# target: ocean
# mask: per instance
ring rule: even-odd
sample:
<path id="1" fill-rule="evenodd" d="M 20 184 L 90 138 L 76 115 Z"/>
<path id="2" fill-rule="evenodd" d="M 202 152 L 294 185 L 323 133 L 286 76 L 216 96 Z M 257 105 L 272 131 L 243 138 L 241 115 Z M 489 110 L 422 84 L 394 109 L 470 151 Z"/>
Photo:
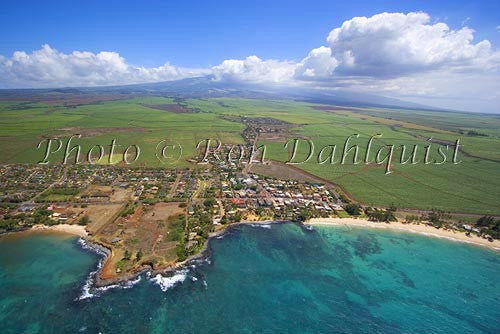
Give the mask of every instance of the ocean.
<path id="1" fill-rule="evenodd" d="M 101 256 L 83 247 L 77 238 L 61 234 L 34 233 L 0 236 L 0 332 L 5 333 L 307 333 L 496 333 L 500 333 L 500 253 L 471 245 L 414 234 L 385 230 L 336 226 L 317 226 L 312 231 L 290 223 L 234 227 L 222 237 L 211 241 L 209 258 L 167 277 L 149 277 L 145 275 L 127 286 L 98 291 L 85 289 L 89 274 L 96 270 Z"/>

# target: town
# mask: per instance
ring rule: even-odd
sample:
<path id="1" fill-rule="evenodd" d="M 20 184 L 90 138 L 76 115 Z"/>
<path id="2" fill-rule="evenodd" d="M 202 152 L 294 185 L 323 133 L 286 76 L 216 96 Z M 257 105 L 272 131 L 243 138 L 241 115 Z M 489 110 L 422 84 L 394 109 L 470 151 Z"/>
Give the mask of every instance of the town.
<path id="1" fill-rule="evenodd" d="M 170 267 L 200 252 L 210 235 L 232 224 L 241 222 L 252 223 L 271 221 L 288 221 L 303 222 L 311 218 L 342 217 L 364 217 L 374 221 L 394 221 L 396 208 L 376 208 L 366 207 L 352 201 L 332 185 L 314 182 L 275 178 L 246 171 L 250 165 L 211 161 L 195 168 L 181 169 L 149 168 L 131 168 L 120 166 L 69 165 L 4 165 L 0 167 L 0 232 L 23 230 L 42 225 L 66 224 L 84 226 L 89 240 L 112 251 L 101 273 L 101 280 L 112 280 L 124 273 L 128 274 L 142 270 L 146 266 L 156 269 Z M 487 229 L 496 222 L 484 216 L 483 228 L 461 223 L 448 225 L 446 213 L 437 210 L 420 216 L 407 216 L 405 220 L 409 222 L 425 221 L 431 224 L 440 224 L 488 238 L 499 237 Z"/>
<path id="2" fill-rule="evenodd" d="M 313 218 L 341 218 L 358 217 L 377 222 L 403 221 L 407 223 L 421 223 L 476 234 L 491 241 L 500 238 L 499 221 L 489 216 L 482 217 L 474 224 L 454 219 L 446 212 L 432 209 L 408 214 L 400 213 L 394 205 L 384 208 L 370 207 L 357 202 L 339 186 L 289 165 L 265 160 L 265 146 L 256 146 L 259 139 L 282 139 L 289 135 L 292 125 L 275 119 L 238 117 L 238 121 L 247 126 L 242 133 L 244 144 L 236 146 L 208 140 L 198 142 L 198 159 L 190 158 L 188 168 L 129 166 L 126 155 L 121 163 L 100 165 L 91 163 L 91 151 L 88 156 L 89 163 L 77 163 L 81 148 L 67 144 L 63 164 L 8 164 L 0 166 L 0 233 L 61 224 L 84 228 L 88 241 L 109 250 L 109 255 L 100 273 L 100 280 L 106 282 L 141 271 L 145 267 L 155 269 L 172 267 L 200 253 L 204 248 L 210 236 L 221 232 L 228 226 L 238 223 L 260 224 L 272 221 L 305 222 Z M 57 147 L 50 147 L 53 143 L 48 139 L 45 160 L 64 145 L 61 141 Z M 160 146 L 160 158 L 168 156 L 165 151 L 170 143 Z M 102 147 L 94 151 L 102 157 Z M 140 149 L 136 148 L 135 159 L 139 156 Z M 112 140 L 111 149 L 118 145 Z M 245 154 L 245 159 L 237 158 Z"/>
<path id="3" fill-rule="evenodd" d="M 203 246 L 210 233 L 232 223 L 273 220 L 303 221 L 312 217 L 327 217 L 331 215 L 347 215 L 342 206 L 347 204 L 323 184 L 276 179 L 245 172 L 235 164 L 218 164 L 192 169 L 168 170 L 161 168 L 126 168 L 110 166 L 76 165 L 5 165 L 0 168 L 0 180 L 2 185 L 0 197 L 0 231 L 11 231 L 27 229 L 35 225 L 76 224 L 85 225 L 91 239 L 122 254 L 127 259 L 130 253 L 144 262 L 166 265 L 184 259 L 200 250 Z M 115 264 L 118 273 L 124 268 L 120 258 Z"/>

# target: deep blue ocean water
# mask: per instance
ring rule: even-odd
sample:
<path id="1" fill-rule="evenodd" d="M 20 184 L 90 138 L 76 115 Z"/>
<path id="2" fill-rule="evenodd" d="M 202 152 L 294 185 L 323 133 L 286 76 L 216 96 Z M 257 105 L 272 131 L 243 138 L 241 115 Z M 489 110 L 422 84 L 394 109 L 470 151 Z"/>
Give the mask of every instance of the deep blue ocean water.
<path id="1" fill-rule="evenodd" d="M 275 224 L 267 227 L 237 227 L 224 237 L 211 243 L 211 260 L 162 281 L 164 292 L 156 281 L 143 277 L 140 282 L 127 289 L 117 288 L 98 293 L 96 297 L 78 300 L 90 271 L 95 270 L 99 257 L 90 251 L 83 250 L 74 237 L 50 234 L 11 235 L 0 237 L 0 333 L 371 333 L 500 333 L 500 253 L 465 244 L 412 234 L 362 228 L 332 227 L 317 227 L 312 232 L 294 224 Z"/>

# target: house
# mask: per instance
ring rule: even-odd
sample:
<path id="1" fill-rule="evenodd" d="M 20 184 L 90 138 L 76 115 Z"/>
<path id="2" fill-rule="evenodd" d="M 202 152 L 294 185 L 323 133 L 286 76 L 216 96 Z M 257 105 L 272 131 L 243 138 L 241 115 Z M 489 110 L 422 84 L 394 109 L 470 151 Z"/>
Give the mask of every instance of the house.
<path id="1" fill-rule="evenodd" d="M 63 213 L 63 214 L 60 215 L 58 219 L 59 222 L 65 222 L 67 221 L 69 217 L 68 215 Z"/>
<path id="2" fill-rule="evenodd" d="M 239 199 L 233 198 L 231 201 L 233 205 L 234 203 L 237 207 L 238 208 L 242 209 L 246 207 L 245 200 L 243 199 Z"/>
<path id="3" fill-rule="evenodd" d="M 331 204 L 331 206 L 333 209 L 338 211 L 339 210 L 343 210 L 343 209 L 340 205 L 336 204 Z"/>
<path id="4" fill-rule="evenodd" d="M 21 205 L 18 209 L 19 212 L 26 212 L 33 211 L 36 206 L 35 204 L 28 203 L 26 204 Z"/>
<path id="5" fill-rule="evenodd" d="M 257 204 L 261 207 L 271 207 L 272 205 L 272 201 L 266 198 L 258 198 L 257 200 Z"/>

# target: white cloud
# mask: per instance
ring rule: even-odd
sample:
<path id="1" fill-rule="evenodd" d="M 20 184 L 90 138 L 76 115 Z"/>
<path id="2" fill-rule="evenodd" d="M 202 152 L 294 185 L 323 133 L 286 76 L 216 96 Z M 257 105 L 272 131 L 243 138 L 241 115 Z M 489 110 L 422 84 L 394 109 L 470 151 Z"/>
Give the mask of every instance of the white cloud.
<path id="1" fill-rule="evenodd" d="M 262 60 L 256 56 L 250 56 L 242 60 L 225 60 L 219 65 L 212 67 L 213 74 L 217 80 L 236 80 L 252 82 L 260 82 L 277 83 L 289 81 L 292 77 L 296 68 L 296 64 L 288 61 L 268 60 Z"/>
<path id="2" fill-rule="evenodd" d="M 311 50 L 306 58 L 303 59 L 297 67 L 294 74 L 297 79 L 308 80 L 320 80 L 331 77 L 334 71 L 338 65 L 338 61 L 332 56 L 331 49 L 322 45 L 321 47 Z"/>
<path id="3" fill-rule="evenodd" d="M 456 30 L 422 12 L 407 13 L 383 13 L 368 17 L 354 17 L 331 31 L 326 39 L 327 45 L 313 49 L 300 61 L 262 59 L 256 56 L 250 56 L 244 59 L 228 59 L 211 68 L 199 69 L 180 68 L 169 64 L 150 68 L 130 65 L 117 52 L 98 52 L 76 51 L 66 54 L 45 45 L 39 50 L 28 53 L 21 51 L 16 52 L 9 58 L 0 55 L 0 87 L 49 87 L 111 85 L 165 81 L 210 74 L 218 81 L 239 81 L 256 83 L 292 85 L 306 85 L 323 89 L 343 89 L 366 92 L 418 101 L 435 101 L 431 105 L 449 105 L 456 109 L 460 104 L 469 109 L 490 105 L 490 110 L 497 110 L 500 103 L 498 78 L 500 70 L 500 52 L 494 49 L 488 40 L 474 41 L 474 30 L 466 26 Z"/>
<path id="4" fill-rule="evenodd" d="M 445 68 L 454 69 L 477 68 L 483 69 L 498 66 L 498 55 L 492 51 L 490 42 L 486 40 L 481 41 L 476 44 L 472 43 L 474 30 L 464 27 L 458 30 L 451 30 L 446 24 L 441 22 L 430 24 L 430 18 L 428 14 L 420 12 L 406 14 L 400 13 L 380 13 L 369 18 L 363 17 L 356 17 L 343 23 L 341 27 L 333 29 L 328 36 L 327 41 L 332 51 L 332 56 L 340 62 L 335 73 L 342 75 L 357 75 L 379 77 L 394 77 L 414 73 Z"/>
<path id="5" fill-rule="evenodd" d="M 84 51 L 76 51 L 66 54 L 58 51 L 44 44 L 41 49 L 28 53 L 21 51 L 15 51 L 11 58 L 0 57 L 0 86 L 8 87 L 48 87 L 114 85 L 174 80 L 196 75 L 206 74 L 208 70 L 190 70 L 180 68 L 167 64 L 158 67 L 148 68 L 129 65 L 117 52 L 104 52 L 95 53 Z"/>
<path id="6" fill-rule="evenodd" d="M 335 84 L 342 78 L 372 78 L 387 79 L 446 69 L 450 71 L 486 71 L 497 70 L 500 66 L 500 53 L 493 50 L 489 41 L 485 40 L 473 44 L 474 31 L 467 27 L 452 31 L 445 23 L 440 22 L 432 23 L 428 14 L 419 12 L 405 14 L 401 13 L 383 13 L 368 17 L 356 17 L 345 22 L 339 27 L 332 30 L 327 39 L 328 46 L 324 46 L 311 50 L 307 56 L 298 63 L 274 60 L 262 60 L 254 55 L 243 60 L 227 60 L 212 69 L 217 77 L 235 80 L 273 82 L 288 82 L 292 80 L 318 81 L 324 84 L 330 80 Z"/>
<path id="7" fill-rule="evenodd" d="M 430 23 L 430 16 L 421 12 L 405 14 L 399 13 L 383 13 L 369 17 L 356 17 L 345 22 L 339 27 L 332 30 L 327 39 L 329 48 L 323 47 L 314 50 L 298 64 L 295 79 L 300 80 L 315 81 L 316 85 L 372 93 L 399 98 L 436 106 L 468 110 L 500 112 L 500 80 L 500 52 L 493 49 L 489 40 L 473 43 L 474 31 L 467 27 L 452 31 L 446 24 L 438 22 Z"/>

